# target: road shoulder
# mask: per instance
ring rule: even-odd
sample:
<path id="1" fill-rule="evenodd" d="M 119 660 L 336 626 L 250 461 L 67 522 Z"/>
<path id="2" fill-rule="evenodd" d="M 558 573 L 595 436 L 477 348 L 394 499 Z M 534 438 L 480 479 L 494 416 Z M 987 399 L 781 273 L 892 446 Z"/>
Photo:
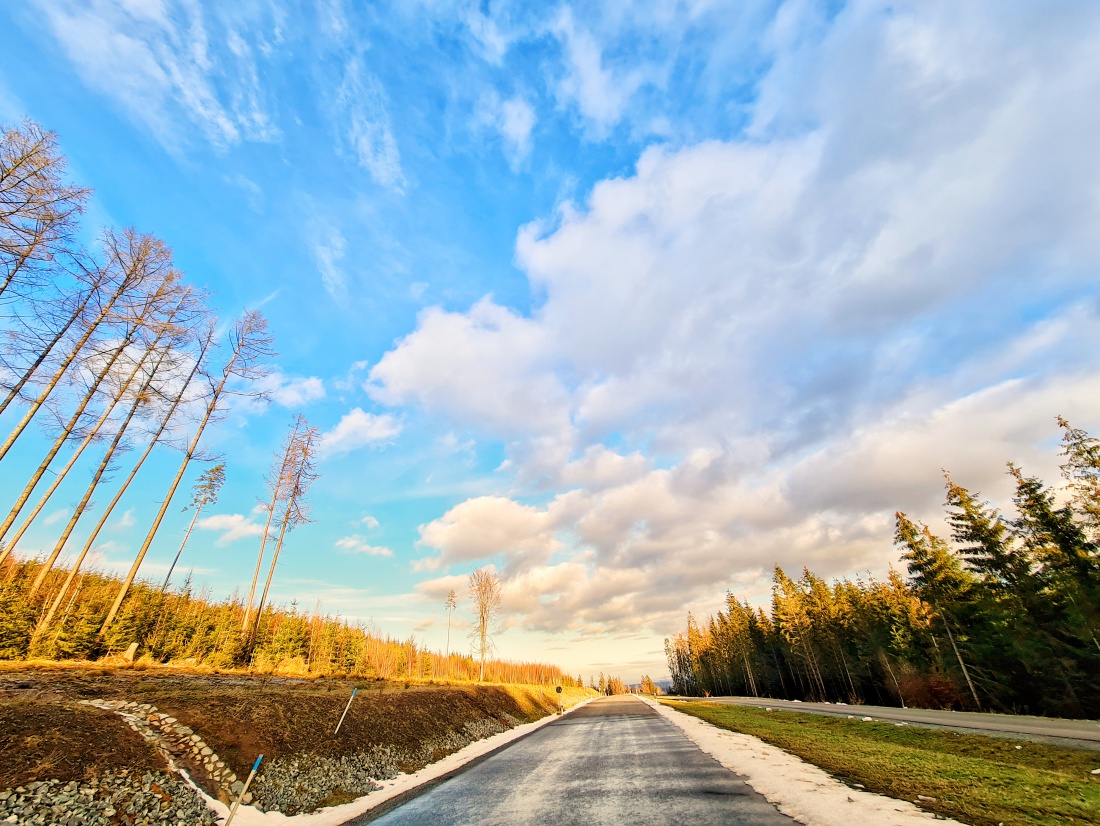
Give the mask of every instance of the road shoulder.
<path id="1" fill-rule="evenodd" d="M 809 826 L 924 826 L 933 820 L 947 825 L 961 826 L 958 821 L 947 820 L 920 809 L 911 803 L 852 788 L 817 767 L 754 737 L 729 731 L 650 700 L 645 700 L 660 714 L 676 726 L 701 749 L 731 771 L 745 778 L 747 783 L 785 814 Z"/>

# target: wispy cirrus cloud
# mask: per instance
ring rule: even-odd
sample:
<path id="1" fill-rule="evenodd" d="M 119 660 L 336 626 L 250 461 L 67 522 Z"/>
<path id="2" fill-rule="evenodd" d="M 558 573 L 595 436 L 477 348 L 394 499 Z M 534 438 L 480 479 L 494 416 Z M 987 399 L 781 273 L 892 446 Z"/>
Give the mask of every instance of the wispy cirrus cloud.
<path id="1" fill-rule="evenodd" d="M 310 234 L 307 240 L 310 251 L 321 277 L 325 289 L 334 300 L 341 301 L 346 299 L 348 293 L 347 278 L 342 266 L 346 251 L 346 239 L 337 227 L 314 220 L 310 227 Z"/>
<path id="2" fill-rule="evenodd" d="M 403 191 L 406 182 L 402 171 L 400 156 L 388 109 L 388 99 L 384 88 L 378 78 L 367 69 L 360 57 L 352 57 L 345 64 L 343 78 L 334 98 L 334 118 L 341 141 L 377 184 L 397 192 Z"/>
<path id="3" fill-rule="evenodd" d="M 205 139 L 216 147 L 225 148 L 245 140 L 267 142 L 277 140 L 281 134 L 269 116 L 253 49 L 241 34 L 195 3 L 119 3 L 103 0 L 81 3 L 62 1 L 37 3 L 46 24 L 87 85 L 116 102 L 134 121 L 145 125 L 168 148 L 179 148 L 188 129 L 182 124 L 197 127 Z"/>

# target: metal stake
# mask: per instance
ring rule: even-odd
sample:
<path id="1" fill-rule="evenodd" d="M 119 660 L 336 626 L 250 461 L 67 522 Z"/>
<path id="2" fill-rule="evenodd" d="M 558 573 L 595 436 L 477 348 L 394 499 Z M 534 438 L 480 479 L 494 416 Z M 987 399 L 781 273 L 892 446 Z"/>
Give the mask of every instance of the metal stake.
<path id="1" fill-rule="evenodd" d="M 349 700 L 334 732 L 334 736 L 337 734 L 347 714 L 351 704 L 357 694 L 358 688 L 355 688 Z"/>
<path id="2" fill-rule="evenodd" d="M 248 791 L 249 786 L 256 775 L 264 755 L 260 754 L 255 762 L 242 790 L 231 810 L 225 826 L 230 825 L 239 807 L 243 798 Z"/>

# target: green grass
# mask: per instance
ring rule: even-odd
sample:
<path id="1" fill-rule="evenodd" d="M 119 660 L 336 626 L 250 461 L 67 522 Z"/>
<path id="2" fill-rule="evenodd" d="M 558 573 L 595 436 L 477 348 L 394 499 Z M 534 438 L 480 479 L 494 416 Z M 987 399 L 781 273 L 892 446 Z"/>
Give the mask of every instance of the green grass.
<path id="1" fill-rule="evenodd" d="M 702 702 L 666 704 L 726 729 L 752 735 L 793 754 L 850 783 L 862 784 L 867 790 L 916 803 L 918 794 L 937 799 L 933 802 L 919 801 L 922 808 L 977 826 L 1100 824 L 1100 778 L 1089 773 L 1100 766 L 1100 753 L 1024 741 L 830 717 Z"/>

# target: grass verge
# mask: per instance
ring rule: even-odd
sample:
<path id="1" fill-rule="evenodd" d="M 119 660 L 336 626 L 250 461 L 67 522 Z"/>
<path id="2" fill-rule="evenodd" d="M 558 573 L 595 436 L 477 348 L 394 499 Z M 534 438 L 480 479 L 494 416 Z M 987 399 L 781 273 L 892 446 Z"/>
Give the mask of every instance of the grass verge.
<path id="1" fill-rule="evenodd" d="M 701 702 L 666 704 L 725 729 L 751 735 L 800 757 L 851 784 L 860 784 L 870 791 L 918 803 L 922 808 L 977 826 L 1064 826 L 1068 824 L 1100 824 L 1100 778 L 1089 773 L 1100 766 L 1100 754 L 1031 742 L 837 718 Z M 936 800 L 919 800 L 918 795 Z"/>

